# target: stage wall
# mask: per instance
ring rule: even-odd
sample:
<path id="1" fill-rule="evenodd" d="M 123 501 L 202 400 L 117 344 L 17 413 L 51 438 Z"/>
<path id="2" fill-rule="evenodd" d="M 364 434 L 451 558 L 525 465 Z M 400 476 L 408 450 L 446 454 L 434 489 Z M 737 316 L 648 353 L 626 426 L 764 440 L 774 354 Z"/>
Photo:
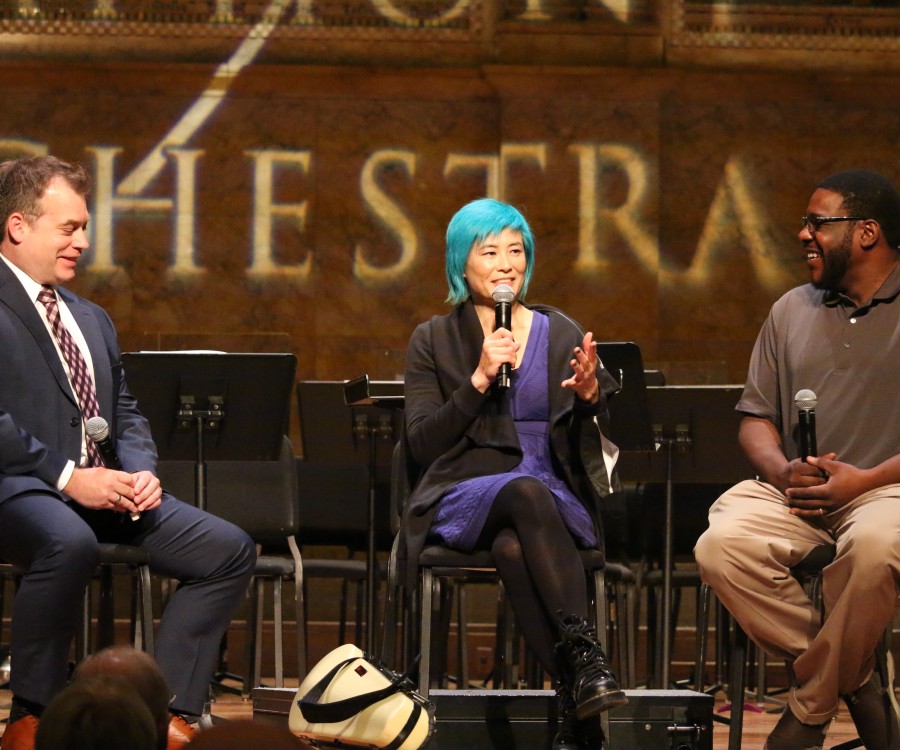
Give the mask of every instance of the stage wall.
<path id="1" fill-rule="evenodd" d="M 444 311 L 443 233 L 455 209 L 484 194 L 519 205 L 532 224 L 537 240 L 537 268 L 529 299 L 563 307 L 601 339 L 638 341 L 649 365 L 666 369 L 672 382 L 741 382 L 756 333 L 773 299 L 807 277 L 796 234 L 809 196 L 820 177 L 853 166 L 876 167 L 898 181 L 897 140 L 900 129 L 900 73 L 682 70 L 671 66 L 613 67 L 489 65 L 431 68 L 262 64 L 231 59 L 231 68 L 205 63 L 92 62 L 9 59 L 0 68 L 0 151 L 3 156 L 47 152 L 84 163 L 97 180 L 90 202 L 92 250 L 74 287 L 110 310 L 127 349 L 193 347 L 296 352 L 299 379 L 346 379 L 367 371 L 373 378 L 392 378 L 402 371 L 405 344 L 416 322 Z"/>

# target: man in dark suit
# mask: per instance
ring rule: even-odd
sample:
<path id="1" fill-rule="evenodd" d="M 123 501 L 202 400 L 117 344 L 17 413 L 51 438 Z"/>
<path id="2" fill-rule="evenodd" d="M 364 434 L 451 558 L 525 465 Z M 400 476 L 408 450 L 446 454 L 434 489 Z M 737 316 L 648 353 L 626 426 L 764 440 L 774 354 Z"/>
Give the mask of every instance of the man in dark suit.
<path id="1" fill-rule="evenodd" d="M 255 563 L 254 544 L 241 529 L 166 494 L 155 474 L 156 452 L 148 426 L 125 382 L 114 325 L 103 309 L 60 287 L 74 278 L 78 262 L 87 248 L 89 178 L 82 168 L 51 157 L 33 157 L 0 163 L 0 538 L 0 558 L 26 570 L 13 606 L 11 647 L 13 702 L 8 726 L 0 742 L 0 750 L 31 748 L 41 710 L 65 684 L 70 645 L 79 624 L 83 591 L 97 564 L 97 541 L 139 545 L 149 550 L 153 572 L 181 581 L 163 613 L 155 646 L 157 659 L 173 694 L 172 709 L 179 725 L 202 712 L 217 663 L 220 641 L 245 591 Z M 123 470 L 107 469 L 85 432 L 85 420 L 97 414 L 105 419 Z"/>

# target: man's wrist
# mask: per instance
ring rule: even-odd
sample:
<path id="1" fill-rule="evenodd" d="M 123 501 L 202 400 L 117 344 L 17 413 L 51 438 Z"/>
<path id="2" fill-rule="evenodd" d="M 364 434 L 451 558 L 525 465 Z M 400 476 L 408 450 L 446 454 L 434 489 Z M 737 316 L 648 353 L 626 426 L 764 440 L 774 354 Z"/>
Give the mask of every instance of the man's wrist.
<path id="1" fill-rule="evenodd" d="M 75 465 L 73 461 L 69 460 L 64 468 L 57 481 L 56 486 L 58 490 L 63 491 L 70 481 L 75 469 Z"/>

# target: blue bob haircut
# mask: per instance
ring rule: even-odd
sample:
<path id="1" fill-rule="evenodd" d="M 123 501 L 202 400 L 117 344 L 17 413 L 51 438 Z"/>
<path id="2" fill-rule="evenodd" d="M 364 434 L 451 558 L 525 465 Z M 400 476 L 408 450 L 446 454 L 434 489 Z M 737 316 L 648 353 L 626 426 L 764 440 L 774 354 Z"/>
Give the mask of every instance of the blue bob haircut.
<path id="1" fill-rule="evenodd" d="M 525 218 L 516 208 L 493 199 L 483 198 L 467 203 L 453 216 L 447 227 L 445 270 L 449 291 L 447 302 L 457 305 L 465 301 L 471 294 L 464 276 L 465 266 L 472 247 L 492 237 L 499 236 L 504 229 L 510 229 L 521 233 L 525 252 L 526 269 L 522 287 L 518 297 L 524 299 L 533 273 L 534 241 L 532 232 Z"/>

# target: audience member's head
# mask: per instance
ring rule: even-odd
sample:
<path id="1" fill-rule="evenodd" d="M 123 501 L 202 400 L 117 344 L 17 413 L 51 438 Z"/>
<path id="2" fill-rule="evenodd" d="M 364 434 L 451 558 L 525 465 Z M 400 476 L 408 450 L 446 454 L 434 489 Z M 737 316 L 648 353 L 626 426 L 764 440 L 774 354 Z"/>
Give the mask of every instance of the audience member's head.
<path id="1" fill-rule="evenodd" d="M 246 750 L 250 748 L 264 748 L 268 750 L 311 750 L 310 746 L 296 737 L 286 728 L 245 720 L 237 720 L 231 722 L 215 725 L 211 729 L 198 733 L 188 745 L 189 750 Z"/>
<path id="2" fill-rule="evenodd" d="M 35 750 L 157 750 L 157 731 L 156 724 L 148 708 L 135 690 L 120 680 L 105 680 L 97 677 L 83 679 L 64 688 L 50 703 L 43 712 L 35 737 Z"/>
<path id="3" fill-rule="evenodd" d="M 168 727 L 171 716 L 168 709 L 171 698 L 170 690 L 156 661 L 146 653 L 128 646 L 112 646 L 87 657 L 78 665 L 71 680 L 76 684 L 82 680 L 100 678 L 106 680 L 115 679 L 126 683 L 134 689 L 146 705 L 154 719 L 158 738 L 157 750 L 163 750 L 167 747 Z"/>

